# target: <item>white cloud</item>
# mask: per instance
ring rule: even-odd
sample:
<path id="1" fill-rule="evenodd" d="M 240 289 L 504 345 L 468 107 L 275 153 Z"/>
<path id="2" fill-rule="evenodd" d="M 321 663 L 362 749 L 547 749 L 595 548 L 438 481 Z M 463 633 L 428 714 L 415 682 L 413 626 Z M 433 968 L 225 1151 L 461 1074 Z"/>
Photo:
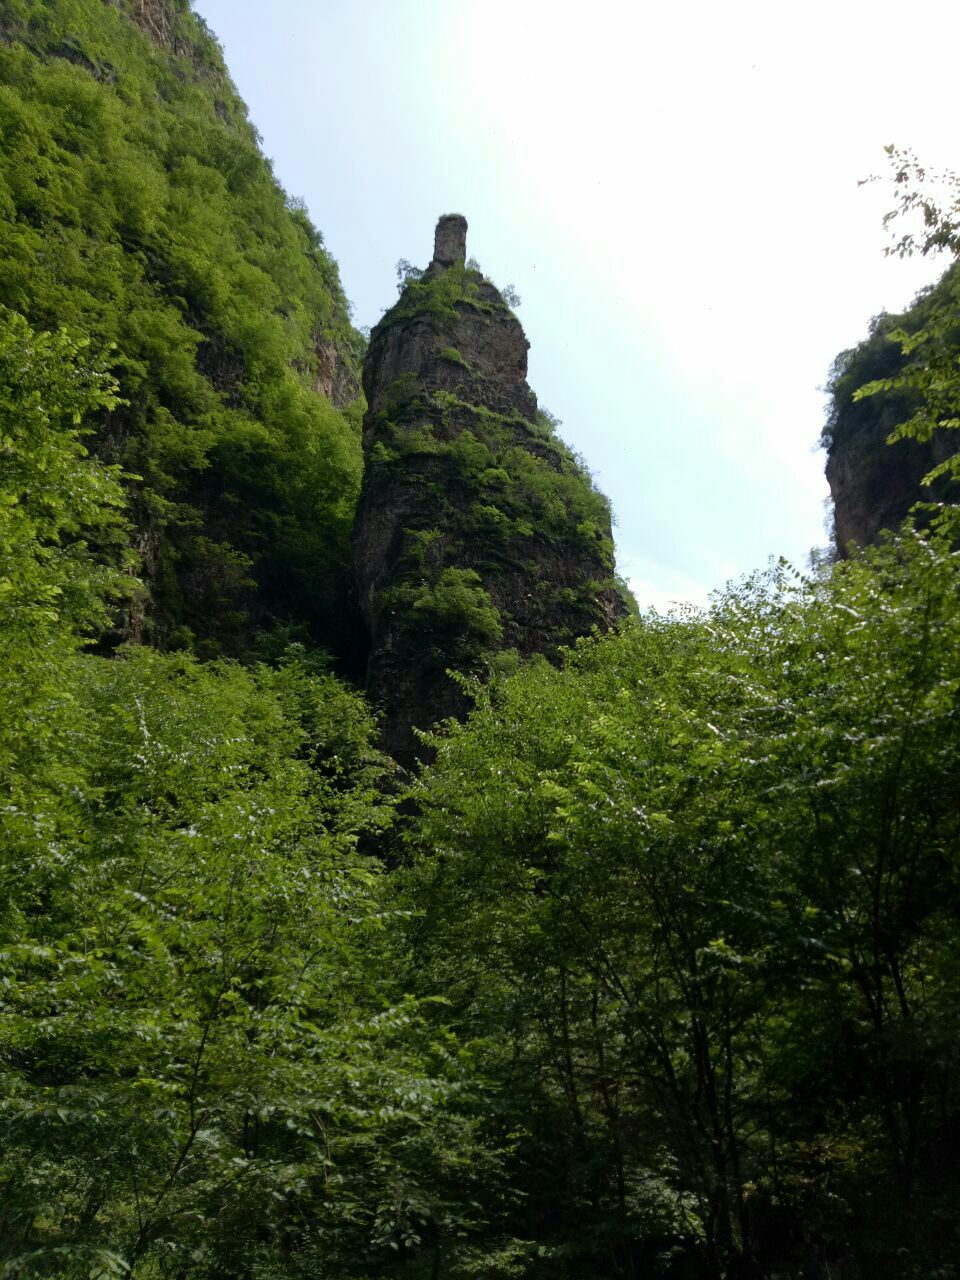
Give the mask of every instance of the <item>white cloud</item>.
<path id="1" fill-rule="evenodd" d="M 652 609 L 661 614 L 671 613 L 688 604 L 702 610 L 708 606 L 708 590 L 700 584 L 682 580 L 678 580 L 666 588 L 660 587 L 647 580 L 631 577 L 628 582 L 641 611 Z"/>

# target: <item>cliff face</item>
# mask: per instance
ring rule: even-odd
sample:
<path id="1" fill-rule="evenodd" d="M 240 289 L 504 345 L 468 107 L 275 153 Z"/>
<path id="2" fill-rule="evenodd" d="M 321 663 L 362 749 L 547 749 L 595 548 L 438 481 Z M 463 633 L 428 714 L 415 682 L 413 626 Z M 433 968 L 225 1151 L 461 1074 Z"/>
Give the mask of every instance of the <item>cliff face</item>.
<path id="1" fill-rule="evenodd" d="M 879 406 L 872 421 L 857 432 L 846 437 L 831 450 L 825 470 L 834 506 L 834 540 L 839 553 L 844 556 L 852 542 L 864 547 L 875 542 L 883 530 L 895 530 L 902 524 L 916 503 L 937 501 L 946 496 L 946 487 L 942 484 L 927 487 L 921 484 L 925 475 L 954 452 L 956 443 L 942 432 L 929 442 L 903 441 L 887 445 L 888 435 L 904 418 L 886 406 Z"/>
<path id="2" fill-rule="evenodd" d="M 957 449 L 956 433 L 938 430 L 928 441 L 908 440 L 887 444 L 891 431 L 912 416 L 919 406 L 915 393 L 897 387 L 857 401 L 853 397 L 858 388 L 871 381 L 895 378 L 906 365 L 900 343 L 889 336 L 896 330 L 914 331 L 922 328 L 944 290 L 951 287 L 951 272 L 939 284 L 923 296 L 903 315 L 881 315 L 872 322 L 869 337 L 857 347 L 841 353 L 834 364 L 828 389 L 832 397 L 828 418 L 821 441 L 827 451 L 826 474 L 834 507 L 834 540 L 839 555 L 845 555 L 851 543 L 866 546 L 875 541 L 883 530 L 898 529 L 916 503 L 956 499 L 955 487 L 942 480 L 924 487 L 922 478 Z"/>
<path id="3" fill-rule="evenodd" d="M 467 700 L 446 670 L 473 671 L 537 652 L 548 653 L 597 627 L 608 629 L 622 607 L 614 587 L 609 507 L 538 407 L 526 380 L 528 344 L 520 325 L 493 284 L 464 265 L 466 221 L 451 215 L 438 223 L 434 258 L 421 279 L 409 282 L 396 305 L 374 329 L 363 373 L 368 406 L 363 433 L 365 471 L 354 534 L 354 554 L 360 601 L 371 643 L 367 690 L 385 713 L 385 747 L 406 763 L 417 753 L 413 727 L 428 728 L 438 719 L 463 712 Z"/>

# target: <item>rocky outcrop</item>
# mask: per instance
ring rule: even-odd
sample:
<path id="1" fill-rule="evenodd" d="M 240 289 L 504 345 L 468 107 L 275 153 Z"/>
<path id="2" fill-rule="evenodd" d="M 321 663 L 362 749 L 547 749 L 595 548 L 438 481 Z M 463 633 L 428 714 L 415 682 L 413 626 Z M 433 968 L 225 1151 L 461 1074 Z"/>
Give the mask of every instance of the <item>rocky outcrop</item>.
<path id="1" fill-rule="evenodd" d="M 538 407 L 526 380 L 528 344 L 520 325 L 491 281 L 464 265 L 466 221 L 457 214 L 440 219 L 432 262 L 420 280 L 412 280 L 372 334 L 363 376 L 368 408 L 364 423 L 365 476 L 355 526 L 354 549 L 359 598 L 372 642 L 367 689 L 384 712 L 385 748 L 405 763 L 419 753 L 414 728 L 429 729 L 438 719 L 462 713 L 467 702 L 459 684 L 446 673 L 483 671 L 536 652 L 549 654 L 595 627 L 610 628 L 622 607 L 614 586 L 609 506 Z"/>
<path id="2" fill-rule="evenodd" d="M 441 215 L 435 231 L 435 244 L 433 258 L 427 269 L 427 275 L 436 275 L 450 267 L 464 264 L 466 259 L 466 238 L 468 227 L 466 218 L 458 214 Z"/>
<path id="3" fill-rule="evenodd" d="M 329 399 L 338 408 L 343 408 L 357 399 L 361 390 L 358 364 L 352 352 L 348 350 L 344 342 L 332 336 L 324 335 L 318 338 L 316 345 L 317 364 L 313 390 Z"/>
<path id="4" fill-rule="evenodd" d="M 906 440 L 888 443 L 892 431 L 912 416 L 920 406 L 915 393 L 895 385 L 875 395 L 856 400 L 855 392 L 869 382 L 896 378 L 905 365 L 901 344 L 889 335 L 901 329 L 913 331 L 923 327 L 942 290 L 950 285 L 949 274 L 935 289 L 921 296 L 909 311 L 901 315 L 883 314 L 872 321 L 868 338 L 857 347 L 842 353 L 834 364 L 828 389 L 831 399 L 827 422 L 821 441 L 827 452 L 826 472 L 834 507 L 834 542 L 838 554 L 845 557 L 853 543 L 864 547 L 876 541 L 884 530 L 897 530 L 916 504 L 956 500 L 956 486 L 943 479 L 930 486 L 923 485 L 924 476 L 957 450 L 956 432 L 938 430 L 928 441 Z"/>
<path id="5" fill-rule="evenodd" d="M 866 546 L 876 541 L 882 531 L 898 529 L 916 503 L 940 501 L 949 496 L 947 484 L 941 482 L 932 486 L 923 486 L 923 478 L 935 467 L 956 451 L 956 441 L 945 432 L 938 433 L 930 442 L 903 441 L 887 444 L 889 434 L 904 418 L 895 411 L 878 405 L 874 419 L 859 431 L 846 436 L 831 449 L 825 470 L 834 507 L 834 541 L 839 553 L 844 557 L 852 544 Z"/>
<path id="6" fill-rule="evenodd" d="M 177 29 L 177 17 L 184 7 L 176 5 L 175 0 L 107 0 L 107 2 L 127 13 L 141 30 L 158 46 L 178 55 L 184 54 L 190 51 L 190 44 Z"/>

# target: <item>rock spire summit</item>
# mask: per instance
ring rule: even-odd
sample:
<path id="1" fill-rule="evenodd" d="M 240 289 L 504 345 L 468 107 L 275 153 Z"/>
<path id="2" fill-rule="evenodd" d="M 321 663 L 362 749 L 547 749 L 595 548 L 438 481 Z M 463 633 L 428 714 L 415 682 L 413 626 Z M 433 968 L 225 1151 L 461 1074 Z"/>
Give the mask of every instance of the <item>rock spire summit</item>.
<path id="1" fill-rule="evenodd" d="M 460 214 L 445 214 L 440 217 L 436 226 L 433 258 L 428 269 L 433 275 L 457 264 L 463 265 L 466 258 L 466 238 L 468 226 L 466 218 Z"/>

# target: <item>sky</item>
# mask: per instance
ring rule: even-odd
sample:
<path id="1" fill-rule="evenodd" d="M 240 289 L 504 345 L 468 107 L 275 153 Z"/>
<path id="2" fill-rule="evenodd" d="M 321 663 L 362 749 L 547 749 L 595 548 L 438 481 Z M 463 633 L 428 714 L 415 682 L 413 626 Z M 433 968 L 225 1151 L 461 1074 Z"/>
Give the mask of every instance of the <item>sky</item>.
<path id="1" fill-rule="evenodd" d="M 865 336 L 871 315 L 903 307 L 945 264 L 886 257 L 882 215 L 893 204 L 884 144 L 908 146 L 930 166 L 957 166 L 955 53 L 960 32 L 960 5 L 953 3 L 737 3 L 648 3 L 642 0 L 217 0 L 193 1 L 224 47 L 228 65 L 283 187 L 303 200 L 337 262 L 357 326 L 372 326 L 396 298 L 396 261 L 427 265 L 438 215 L 461 211 L 469 221 L 468 252 L 497 285 L 513 284 L 523 301 L 517 312 L 530 342 L 529 382 L 613 503 L 619 567 L 643 607 L 705 601 L 709 592 L 781 555 L 803 568 L 811 549 L 829 543 L 824 457 L 817 447 L 831 362 Z"/>

